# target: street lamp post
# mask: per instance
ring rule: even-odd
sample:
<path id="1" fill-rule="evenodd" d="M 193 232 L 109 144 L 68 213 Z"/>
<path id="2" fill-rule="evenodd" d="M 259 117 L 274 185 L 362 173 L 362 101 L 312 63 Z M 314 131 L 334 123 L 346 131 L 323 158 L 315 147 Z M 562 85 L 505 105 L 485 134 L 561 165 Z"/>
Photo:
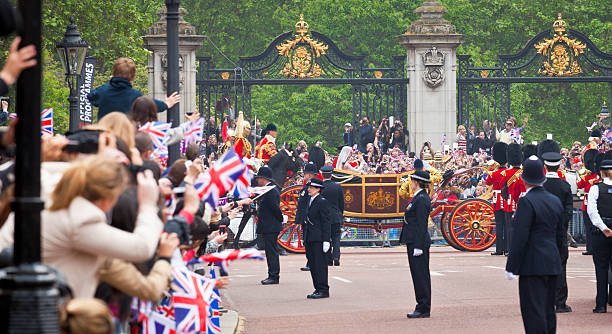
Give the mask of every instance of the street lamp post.
<path id="1" fill-rule="evenodd" d="M 74 23 L 74 18 L 71 16 L 69 24 L 62 40 L 56 43 L 56 50 L 63 68 L 66 79 L 66 83 L 70 90 L 68 101 L 69 101 L 70 117 L 69 127 L 70 131 L 78 130 L 80 121 L 77 91 L 77 78 L 80 74 L 88 49 L 88 43 L 81 39 Z"/>
<path id="2" fill-rule="evenodd" d="M 179 91 L 179 67 L 178 30 L 178 25 L 180 0 L 165 0 L 167 12 L 167 30 L 166 34 L 167 38 L 167 96 Z M 178 127 L 180 122 L 179 105 L 178 103 L 168 110 L 168 120 L 172 123 L 172 127 Z M 168 167 L 179 158 L 179 144 L 169 146 Z"/>
<path id="3" fill-rule="evenodd" d="M 34 45 L 37 51 L 37 65 L 23 71 L 18 79 L 16 87 L 16 108 L 20 121 L 16 124 L 15 196 L 12 202 L 12 209 L 14 213 L 14 266 L 0 271 L 0 333 L 58 333 L 58 310 L 57 305 L 58 291 L 55 287 L 55 277 L 47 267 L 41 264 L 40 213 L 44 206 L 40 196 L 41 119 L 40 121 L 42 80 L 41 59 L 41 0 L 20 0 L 18 6 L 25 24 L 20 34 L 22 38 L 21 46 Z"/>

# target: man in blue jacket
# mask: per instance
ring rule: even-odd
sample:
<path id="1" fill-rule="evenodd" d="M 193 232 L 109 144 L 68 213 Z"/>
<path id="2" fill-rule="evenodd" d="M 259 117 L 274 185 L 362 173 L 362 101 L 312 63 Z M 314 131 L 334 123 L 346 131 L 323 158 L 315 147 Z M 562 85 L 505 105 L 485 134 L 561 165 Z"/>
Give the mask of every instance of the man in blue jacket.
<path id="1" fill-rule="evenodd" d="M 506 279 L 514 279 L 519 275 L 519 292 L 521 312 L 526 333 L 556 333 L 555 297 L 557 276 L 562 272 L 561 259 L 559 249 L 563 247 L 565 232 L 563 227 L 564 209 L 559 198 L 545 190 L 542 186 L 546 180 L 542 161 L 535 156 L 530 156 L 523 164 L 523 172 L 521 176 L 526 186 L 526 194 L 519 199 L 513 220 L 514 228 L 511 247 L 506 266 Z"/>
<path id="2" fill-rule="evenodd" d="M 99 120 L 107 114 L 116 111 L 122 112 L 128 114 L 135 99 L 143 95 L 143 93 L 133 88 L 132 83 L 135 78 L 136 72 L 136 66 L 132 59 L 122 57 L 116 60 L 113 66 L 112 73 L 112 77 L 108 83 L 97 88 L 88 95 L 88 98 L 94 106 L 99 107 L 97 119 Z M 177 91 L 163 101 L 155 100 L 156 106 L 159 113 L 171 108 L 180 101 L 180 95 L 179 96 Z"/>

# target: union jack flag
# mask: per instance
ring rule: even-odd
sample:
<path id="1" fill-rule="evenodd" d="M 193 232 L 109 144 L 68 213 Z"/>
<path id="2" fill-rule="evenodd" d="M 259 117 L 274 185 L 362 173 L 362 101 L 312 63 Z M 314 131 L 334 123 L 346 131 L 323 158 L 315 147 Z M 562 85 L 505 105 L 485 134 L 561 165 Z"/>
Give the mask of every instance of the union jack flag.
<path id="1" fill-rule="evenodd" d="M 53 136 L 53 108 L 46 108 L 48 109 L 43 109 L 41 112 L 41 136 Z"/>
<path id="2" fill-rule="evenodd" d="M 9 119 L 15 119 L 17 118 L 17 114 L 15 113 L 9 113 L 8 115 Z"/>
<path id="3" fill-rule="evenodd" d="M 213 289 L 213 294 L 214 296 L 210 304 L 210 315 L 207 319 L 207 328 L 208 334 L 221 334 L 221 331 L 219 315 L 219 307 L 220 295 L 218 289 Z M 215 271 L 213 266 L 211 266 L 210 273 L 211 278 L 214 279 L 216 278 Z"/>
<path id="4" fill-rule="evenodd" d="M 168 157 L 168 150 L 167 145 L 165 141 L 165 137 L 168 130 L 172 125 L 171 123 L 159 122 L 148 122 L 139 128 L 138 131 L 145 132 L 149 133 L 153 141 L 154 151 L 153 155 L 156 157 Z"/>
<path id="5" fill-rule="evenodd" d="M 520 134 L 520 133 L 519 129 L 513 128 L 515 129 L 510 130 L 510 137 L 519 144 L 522 144 L 523 142 L 523 138 Z"/>
<path id="6" fill-rule="evenodd" d="M 225 193 L 230 190 L 242 175 L 246 166 L 232 147 L 214 164 L 214 166 L 206 171 L 194 184 L 195 189 L 199 192 L 200 199 L 210 204 L 213 209 L 217 207 L 218 199 Z"/>
<path id="7" fill-rule="evenodd" d="M 193 258 L 187 262 L 186 260 L 186 265 L 191 265 L 197 263 L 214 263 L 219 266 L 223 268 L 228 273 L 228 266 L 231 261 L 243 259 L 249 259 L 264 260 L 262 253 L 254 248 L 249 249 L 233 250 L 225 250 L 220 252 L 209 254 L 204 255 L 198 258 Z"/>
<path id="8" fill-rule="evenodd" d="M 189 123 L 185 128 L 184 132 L 184 136 L 185 146 L 188 146 L 193 143 L 201 141 L 203 137 L 203 131 L 205 118 L 200 118 L 197 120 Z"/>
<path id="9" fill-rule="evenodd" d="M 210 303 L 215 296 L 213 291 L 216 281 L 212 279 L 208 279 L 190 271 L 185 267 L 174 267 L 172 270 L 174 289 L 172 295 L 172 302 L 174 307 L 174 311 L 177 333 L 196 333 L 207 332 L 207 317 L 210 311 Z"/>
<path id="10" fill-rule="evenodd" d="M 612 143 L 612 129 L 609 129 L 604 132 L 602 137 L 604 141 L 609 142 L 607 143 Z"/>
<path id="11" fill-rule="evenodd" d="M 233 190 L 234 197 L 241 198 L 241 199 L 245 198 L 250 197 L 250 193 L 249 188 L 252 179 L 254 175 L 252 171 L 246 165 L 242 174 L 238 179 L 234 187 L 234 192 Z"/>

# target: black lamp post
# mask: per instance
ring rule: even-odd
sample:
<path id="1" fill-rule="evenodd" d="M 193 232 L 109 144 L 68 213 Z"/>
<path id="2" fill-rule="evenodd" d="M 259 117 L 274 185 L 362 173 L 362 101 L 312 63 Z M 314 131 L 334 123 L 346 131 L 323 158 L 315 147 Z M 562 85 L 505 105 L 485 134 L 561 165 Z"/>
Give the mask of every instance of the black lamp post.
<path id="1" fill-rule="evenodd" d="M 179 67 L 178 32 L 178 25 L 180 0 L 165 0 L 167 12 L 167 30 L 166 34 L 167 38 L 167 96 L 179 91 Z M 177 102 L 168 112 L 168 120 L 172 123 L 172 127 L 178 127 L 180 122 L 179 105 Z M 179 158 L 179 144 L 169 146 L 169 156 L 168 167 Z"/>
<path id="2" fill-rule="evenodd" d="M 58 333 L 58 312 L 57 305 L 58 291 L 55 287 L 55 277 L 48 268 L 41 264 L 40 213 L 43 208 L 43 202 L 40 197 L 41 119 L 40 121 L 42 79 L 41 60 L 41 0 L 20 0 L 18 6 L 25 24 L 19 33 L 22 38 L 21 46 L 34 45 L 37 51 L 37 65 L 22 72 L 16 84 L 16 107 L 19 118 L 16 128 L 15 197 L 12 202 L 15 228 L 14 239 L 14 266 L 0 271 L 0 333 Z"/>
<path id="3" fill-rule="evenodd" d="M 66 79 L 66 83 L 70 90 L 69 101 L 70 117 L 69 130 L 73 131 L 78 129 L 80 121 L 79 116 L 79 110 L 77 92 L 77 78 L 80 74 L 88 49 L 88 43 L 81 39 L 74 23 L 74 18 L 71 16 L 69 25 L 67 28 L 64 37 L 61 41 L 56 43 L 56 50 L 63 68 Z"/>

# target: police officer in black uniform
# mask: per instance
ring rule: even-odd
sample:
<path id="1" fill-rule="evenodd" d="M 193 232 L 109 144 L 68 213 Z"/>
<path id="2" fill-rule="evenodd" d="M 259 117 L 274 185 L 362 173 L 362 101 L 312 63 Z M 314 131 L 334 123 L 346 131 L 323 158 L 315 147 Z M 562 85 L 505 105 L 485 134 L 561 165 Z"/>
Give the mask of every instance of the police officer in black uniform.
<path id="1" fill-rule="evenodd" d="M 560 200 L 554 195 L 545 190 L 542 186 L 546 180 L 542 161 L 535 156 L 531 156 L 523 164 L 523 172 L 521 176 L 527 189 L 525 195 L 519 199 L 513 220 L 514 228 L 512 242 L 506 265 L 506 278 L 513 279 L 519 274 L 519 292 L 521 312 L 526 333 L 555 333 L 556 329 L 555 298 L 557 276 L 562 273 L 561 258 L 558 250 L 564 246 L 565 232 L 563 228 L 564 210 Z"/>
<path id="2" fill-rule="evenodd" d="M 308 211 L 304 224 L 304 241 L 306 245 L 306 253 L 310 267 L 310 271 L 315 291 L 306 297 L 310 299 L 329 298 L 328 272 L 327 259 L 326 254 L 330 248 L 331 233 L 330 214 L 330 208 L 327 200 L 321 196 L 321 192 L 324 187 L 323 181 L 317 178 L 313 178 L 307 184 L 310 197 Z"/>
<path id="3" fill-rule="evenodd" d="M 323 178 L 323 183 L 325 187 L 322 192 L 322 196 L 329 202 L 330 208 L 331 234 L 331 248 L 327 255 L 328 255 L 328 265 L 340 266 L 340 250 L 341 226 L 343 218 L 344 204 L 344 198 L 341 186 L 332 180 L 332 176 L 333 168 L 330 166 L 324 166 L 321 170 Z"/>
<path id="4" fill-rule="evenodd" d="M 431 210 L 431 200 L 427 192 L 430 177 L 429 172 L 421 170 L 417 170 L 411 176 L 412 187 L 414 194 L 406 209 L 404 217 L 404 222 L 400 237 L 400 243 L 406 243 L 409 263 L 417 304 L 414 312 L 406 315 L 409 318 L 426 318 L 430 317 L 431 302 L 431 283 L 429 267 L 429 251 L 431 240 L 428 230 L 429 215 Z"/>
<path id="5" fill-rule="evenodd" d="M 283 217 L 280 207 L 280 193 L 277 186 L 261 196 L 258 201 L 257 210 L 257 225 L 256 232 L 263 236 L 264 246 L 268 268 L 268 277 L 260 282 L 264 285 L 278 284 L 280 271 L 279 254 L 277 244 L 277 238 L 282 226 Z M 268 166 L 264 166 L 259 169 L 258 173 L 255 177 L 259 186 L 264 186 L 273 185 L 273 176 L 272 171 Z"/>
<path id="6" fill-rule="evenodd" d="M 571 307 L 566 304 L 568 296 L 568 290 L 566 276 L 566 266 L 569 255 L 567 239 L 567 233 L 573 210 L 573 199 L 570 184 L 559 177 L 557 171 L 563 158 L 559 152 L 546 152 L 541 154 L 546 170 L 546 181 L 543 185 L 544 189 L 556 196 L 561 202 L 564 208 L 563 221 L 563 228 L 564 232 L 563 245 L 559 250 L 561 258 L 562 270 L 561 274 L 557 278 L 555 304 L 556 313 L 561 313 L 572 312 Z"/>
<path id="7" fill-rule="evenodd" d="M 606 152 L 605 159 L 600 164 L 599 170 L 603 181 L 590 187 L 587 209 L 588 214 L 593 226 L 591 237 L 594 267 L 595 265 L 597 291 L 596 300 L 596 306 L 593 310 L 594 313 L 607 313 L 608 289 L 608 270 L 612 264 L 612 151 Z"/>
<path id="8" fill-rule="evenodd" d="M 307 183 L 318 174 L 319 171 L 317 167 L 313 162 L 308 162 L 304 167 L 304 186 L 300 191 L 297 203 L 295 222 L 297 224 L 302 225 L 302 234 L 304 229 L 303 226 L 305 221 L 308 214 L 308 208 L 310 197 L 308 191 L 308 187 Z M 299 269 L 303 271 L 309 271 L 310 269 L 308 261 L 305 266 Z M 306 244 L 303 245 L 306 247 Z"/>

